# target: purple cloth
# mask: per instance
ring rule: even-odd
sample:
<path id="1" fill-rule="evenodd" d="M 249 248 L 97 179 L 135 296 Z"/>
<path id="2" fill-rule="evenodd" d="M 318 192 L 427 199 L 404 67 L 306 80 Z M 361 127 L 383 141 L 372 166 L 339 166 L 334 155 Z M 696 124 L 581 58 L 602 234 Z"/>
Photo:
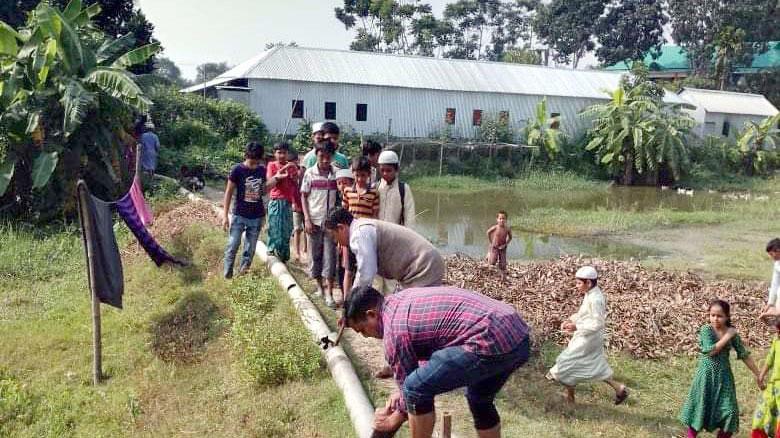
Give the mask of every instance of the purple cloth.
<path id="1" fill-rule="evenodd" d="M 134 204 L 130 193 L 127 194 L 114 203 L 118 213 L 144 249 L 153 261 L 159 266 L 166 262 L 178 264 L 185 264 L 172 256 L 159 245 L 143 224 Z"/>

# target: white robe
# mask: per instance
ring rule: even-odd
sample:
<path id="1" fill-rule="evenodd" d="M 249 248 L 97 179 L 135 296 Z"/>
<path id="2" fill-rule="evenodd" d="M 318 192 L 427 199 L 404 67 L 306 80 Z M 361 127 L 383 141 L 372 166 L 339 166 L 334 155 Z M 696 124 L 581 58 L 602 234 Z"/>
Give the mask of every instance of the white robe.
<path id="1" fill-rule="evenodd" d="M 613 372 L 608 363 L 604 349 L 604 338 L 606 314 L 606 301 L 601 290 L 598 286 L 588 291 L 577 313 L 571 316 L 570 320 L 576 324 L 576 330 L 566 349 L 556 358 L 556 364 L 549 371 L 550 375 L 557 381 L 568 386 L 573 386 L 579 382 L 590 380 L 605 380 L 612 377 Z"/>

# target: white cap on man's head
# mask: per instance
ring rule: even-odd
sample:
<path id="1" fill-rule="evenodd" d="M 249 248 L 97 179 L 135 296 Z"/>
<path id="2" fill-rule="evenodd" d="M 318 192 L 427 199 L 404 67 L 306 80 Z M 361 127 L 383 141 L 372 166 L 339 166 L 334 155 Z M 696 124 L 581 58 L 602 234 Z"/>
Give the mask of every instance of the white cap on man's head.
<path id="1" fill-rule="evenodd" d="M 348 169 L 338 169 L 335 174 L 336 179 L 345 178 L 354 179 L 353 176 L 352 172 Z"/>
<path id="2" fill-rule="evenodd" d="M 319 132 L 317 131 L 322 131 L 323 126 L 323 122 L 314 122 L 316 123 L 312 123 L 311 127 L 312 129 L 312 133 Z"/>
<path id="3" fill-rule="evenodd" d="M 390 150 L 386 150 L 381 152 L 378 158 L 378 164 L 399 164 L 399 157 L 394 151 Z"/>
<path id="4" fill-rule="evenodd" d="M 595 268 L 591 266 L 584 266 L 580 268 L 576 271 L 575 278 L 581 279 L 594 280 L 598 279 L 598 274 Z"/>

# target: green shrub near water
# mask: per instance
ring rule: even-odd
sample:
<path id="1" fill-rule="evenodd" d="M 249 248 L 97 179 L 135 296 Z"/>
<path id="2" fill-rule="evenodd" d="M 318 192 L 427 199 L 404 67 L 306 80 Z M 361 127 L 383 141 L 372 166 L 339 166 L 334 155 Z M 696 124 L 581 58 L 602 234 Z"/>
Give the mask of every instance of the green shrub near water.
<path id="1" fill-rule="evenodd" d="M 320 354 L 307 332 L 298 323 L 290 324 L 299 318 L 287 299 L 280 299 L 280 293 L 273 279 L 245 276 L 234 281 L 231 294 L 232 298 L 233 322 L 231 333 L 234 348 L 239 351 L 241 365 L 248 378 L 256 385 L 270 385 L 310 377 L 320 368 Z"/>

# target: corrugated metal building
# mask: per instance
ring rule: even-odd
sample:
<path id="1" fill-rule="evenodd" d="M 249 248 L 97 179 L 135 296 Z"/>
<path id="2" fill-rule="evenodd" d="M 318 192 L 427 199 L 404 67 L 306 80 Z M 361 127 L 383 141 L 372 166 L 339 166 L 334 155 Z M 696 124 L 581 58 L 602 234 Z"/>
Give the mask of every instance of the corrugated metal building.
<path id="1" fill-rule="evenodd" d="M 776 115 L 778 111 L 763 95 L 691 88 L 683 88 L 677 94 L 696 108 L 687 110 L 697 122 L 695 132 L 700 136 L 710 135 L 727 137 L 736 135 L 737 130 L 742 130 L 746 121 L 760 122 L 767 117 Z"/>
<path id="2" fill-rule="evenodd" d="M 621 73 L 575 70 L 515 64 L 296 47 L 275 47 L 237 66 L 211 81 L 181 91 L 200 92 L 246 103 L 259 114 L 270 131 L 293 133 L 302 120 L 317 121 L 330 120 L 364 134 L 387 133 L 399 137 L 428 137 L 448 128 L 454 136 L 469 138 L 478 134 L 481 121 L 487 118 L 507 117 L 513 129 L 521 129 L 529 118 L 534 117 L 536 104 L 547 96 L 549 113 L 561 116 L 561 128 L 572 136 L 582 133 L 589 125 L 577 113 L 584 108 L 607 98 L 605 91 L 617 88 Z M 671 93 L 666 99 L 672 102 L 684 102 L 677 96 Z"/>

